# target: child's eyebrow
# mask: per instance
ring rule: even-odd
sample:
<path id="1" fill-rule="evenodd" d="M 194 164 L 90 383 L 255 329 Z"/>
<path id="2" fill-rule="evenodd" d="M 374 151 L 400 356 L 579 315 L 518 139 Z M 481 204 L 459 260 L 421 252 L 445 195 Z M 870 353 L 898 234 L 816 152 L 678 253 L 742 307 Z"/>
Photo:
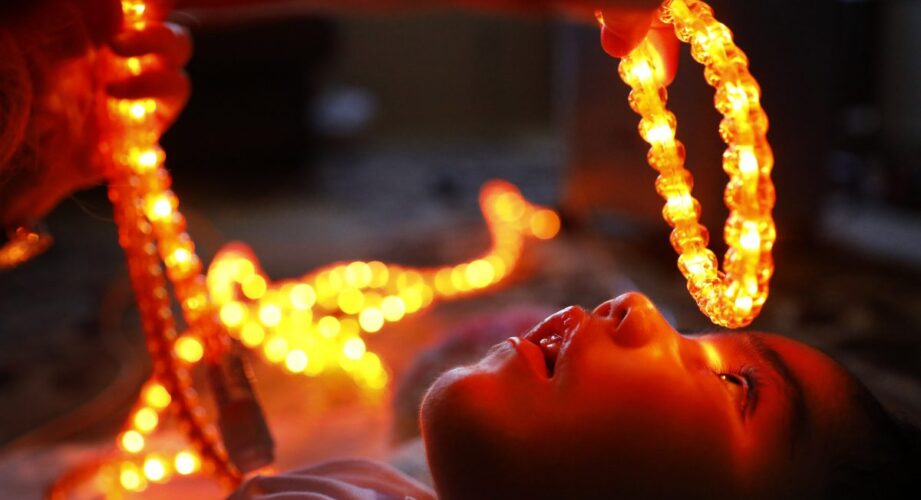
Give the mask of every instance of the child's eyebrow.
<path id="1" fill-rule="evenodd" d="M 787 363 L 781 355 L 764 341 L 760 336 L 751 334 L 742 334 L 756 356 L 773 370 L 779 376 L 783 383 L 782 392 L 787 398 L 791 408 L 791 423 L 793 446 L 795 446 L 799 439 L 808 429 L 808 411 L 805 403 L 803 387 L 799 379 L 795 376 Z"/>
<path id="2" fill-rule="evenodd" d="M 719 333 L 719 331 L 712 328 L 691 328 L 689 329 L 684 328 L 676 330 L 681 335 L 687 337 L 697 337 L 710 334 Z"/>

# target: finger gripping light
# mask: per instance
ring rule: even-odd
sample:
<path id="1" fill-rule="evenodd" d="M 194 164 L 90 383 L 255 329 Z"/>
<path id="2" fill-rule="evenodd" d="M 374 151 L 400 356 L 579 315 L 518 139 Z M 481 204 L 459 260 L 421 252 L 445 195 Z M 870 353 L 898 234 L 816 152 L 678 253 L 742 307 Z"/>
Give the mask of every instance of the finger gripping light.
<path id="1" fill-rule="evenodd" d="M 715 106 L 723 117 L 718 131 L 727 147 L 723 157 L 723 169 L 730 177 L 723 197 L 730 213 L 724 227 L 724 236 L 728 247 L 721 272 L 714 253 L 707 248 L 709 237 L 707 229 L 699 223 L 701 205 L 691 194 L 693 178 L 685 166 L 685 147 L 676 137 L 676 116 L 668 110 L 664 67 L 660 56 L 648 38 L 619 62 L 619 75 L 631 88 L 629 106 L 640 116 L 639 134 L 651 147 L 647 156 L 649 164 L 660 174 L 656 181 L 656 191 L 666 200 L 662 215 L 672 228 L 670 242 L 679 255 L 678 267 L 687 280 L 687 287 L 700 309 L 713 323 L 730 328 L 746 327 L 757 317 L 768 295 L 768 287 L 774 268 L 771 252 L 777 234 L 771 213 L 775 202 L 775 191 L 770 175 L 775 160 L 766 138 L 768 119 L 760 104 L 760 87 L 748 70 L 748 58 L 733 42 L 730 29 L 714 19 L 710 5 L 698 0 L 668 0 L 659 10 L 660 21 L 673 25 L 677 38 L 690 45 L 693 58 L 703 66 L 706 82 L 716 89 Z"/>
<path id="2" fill-rule="evenodd" d="M 514 185 L 496 180 L 485 185 L 479 199 L 491 238 L 491 246 L 480 258 L 459 264 L 428 269 L 360 261 L 329 265 L 299 280 L 270 283 L 248 250 L 231 247 L 221 252 L 206 275 L 180 209 L 179 197 L 171 191 L 171 180 L 159 140 L 167 124 L 161 98 L 124 99 L 109 97 L 100 101 L 99 118 L 102 138 L 99 145 L 109 177 L 109 192 L 153 368 L 117 440 L 119 451 L 107 457 L 75 467 L 58 478 L 49 491 L 48 498 L 68 498 L 92 479 L 107 497 L 119 497 L 180 476 L 203 474 L 215 478 L 227 488 L 236 487 L 252 469 L 241 468 L 233 453 L 241 439 L 230 430 L 226 447 L 211 415 L 193 387 L 192 370 L 205 361 L 218 373 L 243 371 L 228 362 L 237 338 L 249 348 L 261 347 L 266 359 L 296 373 L 315 377 L 328 368 L 340 367 L 370 391 L 384 389 L 389 377 L 378 355 L 368 350 L 359 334 L 377 332 L 387 323 L 394 323 L 435 303 L 489 290 L 508 278 L 520 260 L 526 240 L 551 240 L 560 229 L 560 219 L 554 211 L 528 203 Z M 119 81 L 163 68 L 164 62 L 160 54 L 122 58 L 107 50 L 101 53 L 98 70 L 101 81 Z M 164 20 L 169 2 L 156 0 L 121 0 L 123 32 L 142 31 Z M 22 229 L 0 251 L 0 267 L 15 265 L 50 242 L 43 235 Z M 177 424 L 184 436 L 181 446 L 157 433 L 167 420 Z M 247 425 L 246 434 L 257 435 L 259 430 Z M 180 314 L 173 314 L 173 304 L 178 302 Z M 246 447 L 255 441 L 244 435 Z M 214 397 L 220 409 L 222 396 Z"/>

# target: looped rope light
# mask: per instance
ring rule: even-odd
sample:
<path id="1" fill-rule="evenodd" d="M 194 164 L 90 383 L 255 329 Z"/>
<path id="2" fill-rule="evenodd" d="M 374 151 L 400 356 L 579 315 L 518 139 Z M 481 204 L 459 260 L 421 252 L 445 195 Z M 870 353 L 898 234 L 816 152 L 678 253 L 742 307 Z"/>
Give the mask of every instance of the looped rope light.
<path id="1" fill-rule="evenodd" d="M 724 116 L 718 131 L 727 147 L 723 157 L 723 169 L 730 177 L 723 196 L 730 213 L 723 229 L 728 249 L 720 272 L 715 254 L 707 248 L 709 237 L 707 229 L 699 223 L 701 205 L 691 194 L 693 177 L 684 166 L 686 156 L 684 146 L 676 137 L 676 116 L 666 108 L 667 98 L 662 58 L 648 38 L 619 62 L 619 75 L 632 89 L 629 98 L 630 107 L 641 116 L 638 133 L 651 147 L 647 156 L 649 164 L 660 174 L 655 184 L 657 192 L 666 200 L 662 215 L 672 228 L 670 242 L 679 255 L 678 267 L 687 280 L 687 287 L 700 309 L 713 323 L 730 328 L 746 327 L 757 317 L 768 295 L 768 284 L 775 268 L 771 253 L 777 234 L 771 213 L 775 202 L 775 191 L 770 176 L 774 163 L 773 154 L 766 138 L 768 119 L 760 104 L 761 91 L 757 82 L 749 72 L 747 56 L 733 43 L 731 31 L 723 24 L 715 20 L 710 6 L 700 0 L 668 0 L 659 10 L 659 20 L 673 25 L 677 38 L 690 45 L 693 58 L 703 66 L 706 82 L 716 89 L 715 107 Z"/>
<path id="2" fill-rule="evenodd" d="M 560 220 L 555 211 L 529 203 L 513 185 L 500 181 L 489 182 L 481 189 L 480 204 L 492 240 L 489 250 L 473 261 L 429 269 L 360 261 L 329 265 L 300 279 L 270 284 L 249 250 L 237 245 L 221 251 L 206 276 L 187 228 L 165 164 L 166 155 L 158 143 L 164 127 L 159 99 L 107 99 L 102 101 L 99 116 L 104 131 L 100 145 L 110 173 L 109 194 L 154 369 L 116 440 L 121 453 L 74 468 L 57 479 L 47 497 L 65 498 L 91 479 L 108 495 L 120 497 L 126 492 L 142 491 L 151 483 L 164 483 L 177 476 L 205 473 L 229 489 L 239 484 L 247 471 L 237 468 L 214 422 L 193 387 L 191 371 L 205 361 L 219 364 L 235 338 L 251 349 L 258 347 L 268 361 L 286 366 L 289 372 L 315 376 L 329 369 L 340 368 L 367 390 L 384 389 L 390 377 L 376 354 L 367 349 L 359 334 L 375 333 L 387 323 L 394 323 L 441 300 L 449 300 L 487 290 L 506 280 L 520 261 L 527 239 L 551 240 L 560 229 Z M 163 60 L 157 55 L 123 58 L 106 51 L 100 59 L 100 75 L 106 81 L 118 81 L 163 68 Z M 124 31 L 139 31 L 162 21 L 167 14 L 164 3 L 154 0 L 121 0 Z M 175 421 L 187 442 L 180 446 L 154 438 L 167 419 Z M 30 233 L 21 235 L 33 248 L 41 238 Z M 173 298 L 181 307 L 181 316 L 173 315 Z"/>

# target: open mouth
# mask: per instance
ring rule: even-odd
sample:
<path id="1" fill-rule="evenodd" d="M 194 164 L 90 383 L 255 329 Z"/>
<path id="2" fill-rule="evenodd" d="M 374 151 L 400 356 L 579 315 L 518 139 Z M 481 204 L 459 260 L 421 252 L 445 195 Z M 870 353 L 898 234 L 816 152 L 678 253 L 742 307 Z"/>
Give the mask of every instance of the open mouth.
<path id="1" fill-rule="evenodd" d="M 585 315 L 584 311 L 577 307 L 569 307 L 551 316 L 521 337 L 521 341 L 531 344 L 539 349 L 536 350 L 532 348 L 527 351 L 533 353 L 538 350 L 543 359 L 544 366 L 546 370 L 545 374 L 549 379 L 555 375 L 561 351 L 566 342 L 579 328 Z"/>

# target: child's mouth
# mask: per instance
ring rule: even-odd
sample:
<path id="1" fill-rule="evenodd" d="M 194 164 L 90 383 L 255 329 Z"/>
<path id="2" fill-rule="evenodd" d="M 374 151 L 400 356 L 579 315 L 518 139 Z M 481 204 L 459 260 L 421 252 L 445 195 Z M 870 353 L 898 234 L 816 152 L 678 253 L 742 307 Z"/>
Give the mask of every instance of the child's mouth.
<path id="1" fill-rule="evenodd" d="M 531 343 L 537 346 L 543 355 L 546 371 L 548 378 L 553 377 L 557 370 L 558 361 L 563 347 L 579 328 L 586 314 L 580 307 L 569 307 L 549 317 L 522 337 L 522 341 Z"/>

